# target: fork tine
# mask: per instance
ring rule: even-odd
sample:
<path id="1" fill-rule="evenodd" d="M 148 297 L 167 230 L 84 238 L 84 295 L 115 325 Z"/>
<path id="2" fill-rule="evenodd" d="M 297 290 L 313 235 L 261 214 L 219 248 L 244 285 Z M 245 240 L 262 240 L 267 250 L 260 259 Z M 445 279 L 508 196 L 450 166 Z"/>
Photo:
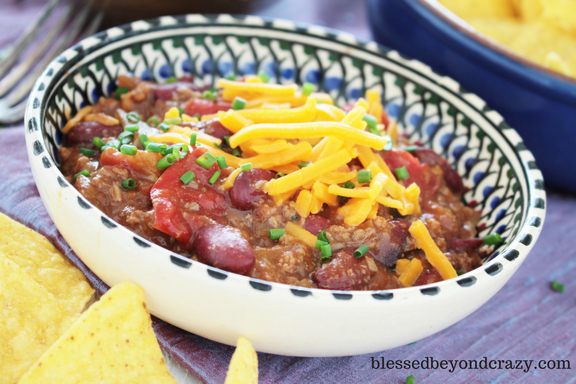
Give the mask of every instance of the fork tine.
<path id="1" fill-rule="evenodd" d="M 24 31 L 14 43 L 14 44 L 9 47 L 5 55 L 0 61 L 0 77 L 4 75 L 9 68 L 15 63 L 21 53 L 31 42 L 36 36 L 41 27 L 51 13 L 60 2 L 62 0 L 51 0 L 42 10 L 36 19 L 32 21 Z"/>

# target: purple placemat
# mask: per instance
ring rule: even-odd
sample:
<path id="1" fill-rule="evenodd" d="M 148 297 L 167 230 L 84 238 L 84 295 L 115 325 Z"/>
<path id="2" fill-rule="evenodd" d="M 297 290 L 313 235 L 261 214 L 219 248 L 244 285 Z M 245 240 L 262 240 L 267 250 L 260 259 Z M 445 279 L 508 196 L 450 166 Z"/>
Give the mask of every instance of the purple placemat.
<path id="1" fill-rule="evenodd" d="M 543 232 L 536 246 L 524 264 L 506 286 L 484 306 L 467 318 L 446 330 L 414 344 L 375 354 L 336 358 L 298 358 L 259 353 L 260 381 L 264 383 L 403 383 L 408 375 L 414 374 L 416 382 L 445 383 L 517 382 L 530 383 L 576 383 L 576 327 L 574 323 L 576 316 L 575 284 L 572 278 L 576 273 L 576 197 L 549 194 L 547 217 Z M 23 127 L 0 130 L 0 211 L 45 235 L 77 266 L 82 270 L 95 288 L 102 294 L 108 287 L 84 265 L 66 243 L 49 217 L 38 194 L 29 166 L 25 145 Z M 154 318 L 154 328 L 161 346 L 181 364 L 206 383 L 223 383 L 233 348 L 202 338 L 179 329 Z M 447 369 L 372 369 L 383 360 L 423 360 L 432 358 L 439 362 L 443 360 L 476 360 L 480 362 L 483 358 L 507 360 L 530 359 L 534 361 L 529 371 L 502 369 L 464 369 L 457 366 L 451 373 L 449 364 Z M 540 369 L 534 367 L 541 359 L 568 360 L 571 369 Z M 566 284 L 566 292 L 562 294 L 554 292 L 549 288 L 549 282 L 555 279 Z"/>

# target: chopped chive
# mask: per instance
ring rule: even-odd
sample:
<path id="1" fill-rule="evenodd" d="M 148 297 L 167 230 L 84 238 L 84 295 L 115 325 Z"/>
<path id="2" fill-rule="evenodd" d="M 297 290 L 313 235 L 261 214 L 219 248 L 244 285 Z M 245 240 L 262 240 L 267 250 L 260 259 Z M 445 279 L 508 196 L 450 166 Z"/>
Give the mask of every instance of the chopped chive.
<path id="1" fill-rule="evenodd" d="M 369 250 L 369 247 L 366 245 L 361 245 L 359 248 L 354 251 L 354 257 L 356 258 L 360 258 L 366 254 Z"/>
<path id="2" fill-rule="evenodd" d="M 302 161 L 298 163 L 298 166 L 300 169 L 308 166 L 312 164 L 312 162 L 310 161 Z"/>
<path id="3" fill-rule="evenodd" d="M 404 180 L 410 177 L 410 176 L 406 167 L 407 166 L 402 166 L 404 167 L 396 168 L 395 171 L 396 175 L 399 181 Z"/>
<path id="4" fill-rule="evenodd" d="M 175 162 L 176 160 L 175 156 L 172 154 L 168 154 L 157 162 L 156 167 L 161 170 L 163 170 L 167 168 Z"/>
<path id="5" fill-rule="evenodd" d="M 371 182 L 372 178 L 371 170 L 369 169 L 364 169 L 366 170 L 362 170 L 358 171 L 357 175 L 358 183 L 364 184 L 362 183 L 367 183 Z"/>
<path id="6" fill-rule="evenodd" d="M 276 179 L 278 179 L 286 175 L 284 174 L 286 173 L 280 172 L 279 172 L 273 177 Z"/>
<path id="7" fill-rule="evenodd" d="M 238 148 L 234 148 L 231 153 L 233 156 L 240 157 L 241 153 L 239 149 Z"/>
<path id="8" fill-rule="evenodd" d="M 244 172 L 251 170 L 253 167 L 251 163 L 245 163 L 247 164 L 242 164 L 241 166 L 241 170 Z"/>
<path id="9" fill-rule="evenodd" d="M 378 130 L 377 129 L 377 118 L 369 114 L 365 114 L 362 120 L 366 122 L 368 127 L 371 131 L 373 134 L 372 129 Z"/>
<path id="10" fill-rule="evenodd" d="M 381 136 L 387 140 L 387 141 L 383 149 L 385 151 L 389 151 L 393 149 L 394 143 L 391 137 L 387 135 Z"/>
<path id="11" fill-rule="evenodd" d="M 231 75 L 229 75 L 224 78 L 227 80 L 234 81 L 236 80 L 236 76 L 233 74 Z"/>
<path id="12" fill-rule="evenodd" d="M 488 235 L 482 238 L 485 244 L 490 245 L 494 245 L 502 243 L 503 240 L 499 233 L 493 233 L 495 234 Z"/>
<path id="13" fill-rule="evenodd" d="M 342 186 L 342 188 L 350 189 L 354 189 L 355 188 L 355 184 L 349 181 L 345 182 Z"/>
<path id="14" fill-rule="evenodd" d="M 229 142 L 230 136 L 223 136 L 223 139 L 227 146 L 230 147 L 230 143 Z"/>
<path id="15" fill-rule="evenodd" d="M 329 244 L 323 244 L 321 247 L 321 253 L 323 257 L 330 257 L 332 256 L 332 252 L 331 245 Z"/>
<path id="16" fill-rule="evenodd" d="M 177 118 L 166 119 L 162 122 L 169 125 L 176 125 L 181 123 L 182 121 L 183 120 L 179 117 Z"/>
<path id="17" fill-rule="evenodd" d="M 136 124 L 131 124 L 133 125 L 128 125 L 123 129 L 126 131 L 134 133 L 134 132 L 138 132 L 139 128 L 140 127 Z"/>
<path id="18" fill-rule="evenodd" d="M 184 113 L 185 112 L 183 108 L 181 107 L 179 107 L 177 108 L 179 112 L 179 116 L 181 117 Z"/>
<path id="19" fill-rule="evenodd" d="M 220 169 L 228 168 L 227 167 L 227 165 L 225 157 L 222 154 L 221 156 L 217 156 L 217 162 Z"/>
<path id="20" fill-rule="evenodd" d="M 83 155 L 88 156 L 93 156 L 95 153 L 95 151 L 90 149 L 84 148 L 80 148 L 80 151 Z"/>
<path id="21" fill-rule="evenodd" d="M 302 87 L 302 94 L 306 96 L 310 96 L 313 92 L 314 90 L 314 86 L 313 84 L 309 82 L 305 82 Z"/>
<path id="22" fill-rule="evenodd" d="M 236 97 L 233 102 L 231 107 L 235 110 L 241 110 L 245 108 L 246 104 L 247 103 L 245 99 L 238 97 Z"/>
<path id="23" fill-rule="evenodd" d="M 201 118 L 200 114 L 196 113 L 193 117 L 197 118 L 199 121 Z"/>
<path id="24" fill-rule="evenodd" d="M 123 144 L 126 144 L 131 143 L 134 137 L 134 133 L 133 133 L 129 131 L 124 131 L 118 136 L 118 140 Z"/>
<path id="25" fill-rule="evenodd" d="M 147 120 L 147 124 L 152 127 L 158 127 L 159 123 L 160 124 L 159 120 L 156 117 L 152 117 Z"/>
<path id="26" fill-rule="evenodd" d="M 456 271 L 458 276 L 459 276 L 463 274 L 463 271 L 462 270 L 458 270 Z"/>
<path id="27" fill-rule="evenodd" d="M 268 83 L 270 80 L 269 76 L 263 71 L 259 71 L 257 75 L 263 82 L 264 83 Z"/>
<path id="28" fill-rule="evenodd" d="M 211 154 L 207 152 L 201 156 L 196 159 L 196 162 L 204 168 L 209 170 L 211 166 L 217 161 L 216 157 Z"/>
<path id="29" fill-rule="evenodd" d="M 146 150 L 151 152 L 160 153 L 161 153 L 167 149 L 167 145 L 166 144 L 151 142 L 149 142 L 146 146 Z"/>
<path id="30" fill-rule="evenodd" d="M 195 176 L 194 172 L 190 171 L 188 171 L 182 176 L 181 176 L 180 180 L 184 185 L 188 185 L 191 181 L 195 179 Z"/>
<path id="31" fill-rule="evenodd" d="M 121 98 L 120 96 L 130 91 L 128 87 L 119 87 L 118 89 L 117 87 L 116 93 L 115 95 L 117 100 L 120 100 Z"/>
<path id="32" fill-rule="evenodd" d="M 168 78 L 166 82 L 167 83 L 173 83 L 178 82 L 178 79 L 176 77 L 172 76 Z"/>
<path id="33" fill-rule="evenodd" d="M 409 375 L 411 376 L 408 376 L 406 380 L 406 384 L 414 384 L 415 382 L 414 375 Z"/>
<path id="34" fill-rule="evenodd" d="M 270 229 L 269 232 L 269 238 L 272 240 L 277 240 L 281 238 L 285 233 L 285 230 L 283 229 Z"/>
<path id="35" fill-rule="evenodd" d="M 327 237 L 326 230 L 322 231 L 317 235 L 317 239 L 318 239 L 325 242 L 329 244 L 330 242 L 330 241 Z"/>
<path id="36" fill-rule="evenodd" d="M 124 179 L 121 184 L 124 189 L 134 189 L 136 185 L 136 181 L 132 178 L 127 178 L 129 179 Z"/>
<path id="37" fill-rule="evenodd" d="M 124 155 L 134 156 L 137 154 L 138 150 L 136 146 L 124 144 L 120 149 L 121 153 L 126 154 Z"/>
<path id="38" fill-rule="evenodd" d="M 328 242 L 321 240 L 317 239 L 315 246 L 315 249 L 320 250 L 323 245 L 325 245 L 329 244 Z"/>
<path id="39" fill-rule="evenodd" d="M 163 122 L 164 123 L 159 124 L 159 126 L 158 126 L 162 131 L 167 132 L 170 128 L 171 127 L 167 124 Z"/>
<path id="40" fill-rule="evenodd" d="M 296 220 L 300 217 L 298 215 L 294 215 L 290 218 L 293 220 Z"/>
<path id="41" fill-rule="evenodd" d="M 90 172 L 88 170 L 84 170 L 74 175 L 74 181 L 76 181 L 77 177 L 81 175 L 87 177 L 88 177 L 90 176 Z"/>
<path id="42" fill-rule="evenodd" d="M 126 117 L 128 121 L 134 124 L 138 123 L 141 119 L 140 115 L 136 112 L 134 111 L 132 111 L 128 113 Z"/>
<path id="43" fill-rule="evenodd" d="M 99 137 L 94 137 L 93 139 L 93 143 L 97 148 L 101 149 L 105 144 Z"/>
<path id="44" fill-rule="evenodd" d="M 217 181 L 221 174 L 221 171 L 219 170 L 217 170 L 209 180 L 209 184 L 212 185 L 214 185 L 216 181 Z"/>
<path id="45" fill-rule="evenodd" d="M 561 293 L 563 293 L 565 290 L 565 285 L 559 283 L 555 280 L 551 282 L 551 288 L 555 291 Z"/>
<path id="46" fill-rule="evenodd" d="M 404 151 L 409 152 L 415 152 L 418 148 L 419 147 L 414 145 L 412 146 L 408 146 L 403 148 Z"/>
<path id="47" fill-rule="evenodd" d="M 190 145 L 196 146 L 194 145 L 196 145 L 197 135 L 196 133 L 192 133 L 190 139 Z"/>
<path id="48" fill-rule="evenodd" d="M 147 145 L 149 141 L 149 140 L 148 136 L 145 134 L 140 134 L 139 137 L 139 139 L 144 149 Z"/>

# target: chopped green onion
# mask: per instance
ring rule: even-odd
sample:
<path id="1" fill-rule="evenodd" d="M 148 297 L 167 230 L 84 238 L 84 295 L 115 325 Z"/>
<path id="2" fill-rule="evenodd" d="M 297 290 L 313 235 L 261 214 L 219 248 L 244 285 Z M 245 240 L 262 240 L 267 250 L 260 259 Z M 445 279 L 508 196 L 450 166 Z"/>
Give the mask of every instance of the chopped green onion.
<path id="1" fill-rule="evenodd" d="M 485 244 L 490 245 L 494 245 L 502 243 L 503 240 L 499 233 L 495 233 L 490 235 L 489 235 L 482 238 Z"/>
<path id="2" fill-rule="evenodd" d="M 369 129 L 370 133 L 371 133 L 378 136 L 382 136 L 380 131 L 376 128 L 372 128 L 370 127 Z M 388 145 L 388 144 L 389 143 L 385 144 Z M 390 149 L 385 149 L 388 150 Z"/>
<path id="3" fill-rule="evenodd" d="M 314 86 L 313 84 L 309 82 L 305 82 L 302 87 L 302 94 L 306 96 L 310 96 L 313 92 L 314 90 Z"/>
<path id="4" fill-rule="evenodd" d="M 196 113 L 193 117 L 194 117 L 200 120 L 201 118 L 200 114 Z"/>
<path id="5" fill-rule="evenodd" d="M 172 150 L 172 154 L 177 158 L 175 159 L 182 159 L 188 152 L 188 147 L 181 144 L 179 145 L 174 145 Z M 182 148 L 186 148 L 186 150 L 181 152 Z"/>
<path id="6" fill-rule="evenodd" d="M 216 157 L 211 154 L 208 152 L 201 156 L 196 159 L 196 162 L 204 168 L 209 170 L 211 166 L 217 161 Z"/>
<path id="7" fill-rule="evenodd" d="M 159 123 L 160 124 L 159 120 L 156 117 L 152 117 L 147 120 L 147 124 L 152 127 L 158 127 Z"/>
<path id="8" fill-rule="evenodd" d="M 395 171 L 396 175 L 399 181 L 404 180 L 410 177 L 410 176 L 406 167 L 407 166 L 402 166 L 404 167 L 396 168 Z"/>
<path id="9" fill-rule="evenodd" d="M 134 111 L 132 111 L 128 113 L 126 117 L 128 121 L 134 124 L 138 123 L 141 119 L 140 115 L 136 112 Z"/>
<path id="10" fill-rule="evenodd" d="M 120 149 L 121 153 L 126 154 L 124 155 L 134 156 L 137 154 L 138 150 L 136 146 L 124 144 Z"/>
<path id="11" fill-rule="evenodd" d="M 414 145 L 412 146 L 408 146 L 403 148 L 404 151 L 409 152 L 415 152 L 418 148 L 419 147 Z"/>
<path id="12" fill-rule="evenodd" d="M 233 156 L 240 157 L 241 153 L 239 149 L 238 148 L 234 148 L 231 153 Z"/>
<path id="13" fill-rule="evenodd" d="M 552 280 L 551 287 L 552 289 L 557 292 L 562 293 L 565 291 L 565 285 L 563 284 L 558 283 L 555 279 L 553 282 Z"/>
<path id="14" fill-rule="evenodd" d="M 167 145 L 166 144 L 151 142 L 149 142 L 146 146 L 146 148 L 144 148 L 148 151 L 157 153 L 161 153 L 167 149 Z"/>
<path id="15" fill-rule="evenodd" d="M 178 79 L 176 77 L 172 76 L 168 78 L 166 82 L 167 83 L 173 83 L 178 82 Z"/>
<path id="16" fill-rule="evenodd" d="M 322 256 L 319 261 L 320 264 L 323 264 L 328 263 L 332 261 L 332 257 L 330 256 Z"/>
<path id="17" fill-rule="evenodd" d="M 130 91 L 128 87 L 118 87 L 116 91 L 116 99 L 119 100 L 122 98 L 120 96 Z"/>
<path id="18" fill-rule="evenodd" d="M 280 172 L 279 172 L 273 177 L 276 179 L 278 179 L 286 175 L 284 174 L 286 173 Z"/>
<path id="19" fill-rule="evenodd" d="M 101 149 L 105 144 L 99 137 L 94 137 L 93 139 L 93 143 L 97 148 Z"/>
<path id="20" fill-rule="evenodd" d="M 192 133 L 190 139 L 190 145 L 196 146 L 194 145 L 196 145 L 197 135 L 196 133 Z"/>
<path id="21" fill-rule="evenodd" d="M 218 148 L 221 149 L 222 149 L 222 147 L 219 143 L 215 142 L 214 141 L 213 145 Z"/>
<path id="22" fill-rule="evenodd" d="M 228 168 L 227 167 L 227 165 L 226 160 L 224 156 L 217 156 L 217 162 L 220 169 Z"/>
<path id="23" fill-rule="evenodd" d="M 360 258 L 366 254 L 369 250 L 369 247 L 366 245 L 361 245 L 359 248 L 354 251 L 354 257 L 356 258 Z"/>
<path id="24" fill-rule="evenodd" d="M 148 136 L 145 134 L 140 134 L 139 137 L 139 139 L 144 149 L 147 145 L 149 141 L 149 140 Z"/>
<path id="25" fill-rule="evenodd" d="M 253 167 L 251 163 L 245 163 L 247 164 L 242 164 L 241 166 L 241 170 L 244 172 L 251 170 Z"/>
<path id="26" fill-rule="evenodd" d="M 342 186 L 342 188 L 350 189 L 354 189 L 355 188 L 355 184 L 349 181 L 345 182 Z"/>
<path id="27" fill-rule="evenodd" d="M 126 144 L 131 143 L 134 137 L 134 133 L 133 133 L 129 131 L 124 131 L 118 136 L 118 140 L 123 144 Z"/>
<path id="28" fill-rule="evenodd" d="M 298 163 L 298 166 L 300 169 L 308 166 L 312 164 L 312 162 L 310 161 L 302 161 Z"/>
<path id="29" fill-rule="evenodd" d="M 229 75 L 224 78 L 227 80 L 234 81 L 236 80 L 236 76 L 233 74 L 231 75 Z"/>
<path id="30" fill-rule="evenodd" d="M 221 171 L 219 170 L 217 170 L 209 180 L 209 184 L 212 185 L 214 185 L 216 181 L 217 181 L 221 174 Z"/>
<path id="31" fill-rule="evenodd" d="M 317 235 L 317 239 L 318 239 L 325 242 L 329 244 L 330 242 L 330 241 L 327 237 L 326 230 L 322 231 Z"/>
<path id="32" fill-rule="evenodd" d="M 371 170 L 369 169 L 364 169 L 366 170 L 362 170 L 358 171 L 357 175 L 358 183 L 367 183 L 371 182 L 372 178 Z"/>
<path id="33" fill-rule="evenodd" d="M 170 128 L 171 127 L 167 124 L 163 122 L 164 123 L 159 124 L 159 126 L 158 126 L 162 131 L 167 132 Z"/>
<path id="34" fill-rule="evenodd" d="M 406 380 L 406 384 L 414 384 L 415 382 L 414 375 L 409 375 L 411 376 L 408 376 Z"/>
<path id="35" fill-rule="evenodd" d="M 462 270 L 458 270 L 456 271 L 458 276 L 459 276 L 463 274 L 463 271 Z"/>
<path id="36" fill-rule="evenodd" d="M 194 172 L 190 171 L 187 171 L 180 179 L 180 180 L 184 185 L 188 185 L 191 181 L 195 179 L 195 175 Z"/>
<path id="37" fill-rule="evenodd" d="M 272 240 L 277 240 L 281 238 L 285 233 L 285 230 L 283 229 L 270 229 L 269 232 L 269 238 Z"/>
<path id="38" fill-rule="evenodd" d="M 366 122 L 368 127 L 373 134 L 372 129 L 378 130 L 377 129 L 377 121 L 376 117 L 366 113 L 363 118 L 363 122 L 364 120 Z"/>
<path id="39" fill-rule="evenodd" d="M 264 82 L 262 83 L 268 83 L 270 79 L 268 75 L 263 71 L 259 71 L 257 76 Z"/>
<path id="40" fill-rule="evenodd" d="M 293 220 L 296 220 L 300 217 L 298 215 L 294 215 L 290 218 Z"/>
<path id="41" fill-rule="evenodd" d="M 389 151 L 393 149 L 394 143 L 391 137 L 387 135 L 381 137 L 385 138 L 387 141 L 383 149 L 385 151 Z"/>
<path id="42" fill-rule="evenodd" d="M 182 107 L 178 107 L 179 114 L 180 118 L 184 113 L 185 112 L 183 108 Z"/>
<path id="43" fill-rule="evenodd" d="M 74 181 L 76 181 L 77 177 L 81 175 L 86 176 L 84 177 L 88 177 L 90 176 L 90 172 L 88 170 L 84 170 L 74 175 Z"/>
<path id="44" fill-rule="evenodd" d="M 108 142 L 101 148 L 102 153 L 105 149 L 110 148 L 114 148 L 118 150 L 121 145 L 120 141 L 118 140 L 112 140 Z"/>
<path id="45" fill-rule="evenodd" d="M 133 125 L 128 125 L 123 129 L 126 131 L 134 133 L 134 132 L 138 132 L 139 128 L 140 127 L 136 124 L 131 124 Z"/>
<path id="46" fill-rule="evenodd" d="M 332 252 L 331 245 L 329 244 L 323 244 L 321 247 L 321 253 L 323 257 L 330 257 L 332 256 Z"/>
<path id="47" fill-rule="evenodd" d="M 156 167 L 161 170 L 163 170 L 167 168 L 175 162 L 176 160 L 175 156 L 172 154 L 168 154 L 157 162 Z"/>
<path id="48" fill-rule="evenodd" d="M 238 97 L 236 97 L 233 102 L 231 107 L 235 110 L 241 110 L 245 108 L 246 104 L 247 103 L 245 99 Z"/>
<path id="49" fill-rule="evenodd" d="M 323 245 L 326 245 L 330 243 L 322 240 L 317 239 L 315 246 L 315 249 L 320 250 Z"/>
<path id="50" fill-rule="evenodd" d="M 165 119 L 163 123 L 170 125 L 177 125 L 181 123 L 182 121 L 183 120 L 179 117 L 177 118 Z"/>
<path id="51" fill-rule="evenodd" d="M 213 96 L 213 94 L 212 90 L 206 90 L 202 93 L 201 97 L 204 99 L 212 100 Z"/>
<path id="52" fill-rule="evenodd" d="M 230 147 L 230 143 L 229 142 L 230 136 L 223 136 L 223 139 L 227 146 Z"/>
<path id="53" fill-rule="evenodd" d="M 90 149 L 84 148 L 80 148 L 80 151 L 83 155 L 88 156 L 93 156 L 95 153 L 95 151 Z"/>
<path id="54" fill-rule="evenodd" d="M 127 178 L 129 179 L 124 179 L 121 184 L 124 189 L 134 189 L 136 185 L 136 181 L 132 178 Z"/>

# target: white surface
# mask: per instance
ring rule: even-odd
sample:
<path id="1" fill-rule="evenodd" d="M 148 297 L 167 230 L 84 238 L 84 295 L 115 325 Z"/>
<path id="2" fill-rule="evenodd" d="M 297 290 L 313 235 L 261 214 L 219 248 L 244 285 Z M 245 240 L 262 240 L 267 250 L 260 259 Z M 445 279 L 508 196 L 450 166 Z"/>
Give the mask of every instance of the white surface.
<path id="1" fill-rule="evenodd" d="M 165 352 L 163 351 L 164 356 L 168 369 L 176 381 L 180 384 L 202 384 L 202 382 L 180 365 Z"/>

